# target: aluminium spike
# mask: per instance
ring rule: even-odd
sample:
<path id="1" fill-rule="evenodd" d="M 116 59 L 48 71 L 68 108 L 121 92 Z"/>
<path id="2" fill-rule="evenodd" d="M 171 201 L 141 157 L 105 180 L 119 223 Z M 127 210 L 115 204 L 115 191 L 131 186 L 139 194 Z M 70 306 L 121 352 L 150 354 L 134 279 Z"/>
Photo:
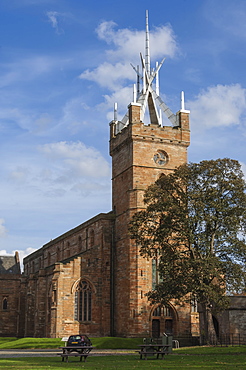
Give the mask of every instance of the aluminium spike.
<path id="1" fill-rule="evenodd" d="M 159 95 L 159 73 L 158 66 L 158 62 L 156 62 L 156 94 Z"/>
<path id="2" fill-rule="evenodd" d="M 145 59 L 142 59 L 143 71 L 143 94 L 147 93 L 146 92 L 146 70 Z"/>
<path id="3" fill-rule="evenodd" d="M 140 91 L 140 78 L 139 65 L 137 65 L 137 95 L 139 95 Z"/>
<path id="4" fill-rule="evenodd" d="M 117 121 L 117 112 L 118 114 L 117 109 L 117 103 L 114 103 L 114 121 Z"/>
<path id="5" fill-rule="evenodd" d="M 185 109 L 184 95 L 184 91 L 181 91 L 181 110 L 184 111 Z"/>
<path id="6" fill-rule="evenodd" d="M 146 70 L 148 74 L 149 76 L 150 74 L 150 52 L 149 37 L 149 33 L 148 16 L 148 10 L 146 10 L 146 50 L 145 54 L 146 64 Z"/>

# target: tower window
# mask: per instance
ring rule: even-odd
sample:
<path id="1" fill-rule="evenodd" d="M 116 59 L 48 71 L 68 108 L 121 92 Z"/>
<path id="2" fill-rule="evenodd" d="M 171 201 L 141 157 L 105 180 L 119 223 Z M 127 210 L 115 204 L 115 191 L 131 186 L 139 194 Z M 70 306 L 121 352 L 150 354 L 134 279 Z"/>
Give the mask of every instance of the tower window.
<path id="1" fill-rule="evenodd" d="M 7 310 L 8 308 L 8 302 L 6 296 L 3 300 L 3 302 L 2 306 L 3 310 Z"/>
<path id="2" fill-rule="evenodd" d="M 75 319 L 79 321 L 91 321 L 92 319 L 92 290 L 90 285 L 87 281 L 83 280 L 81 280 L 77 287 L 77 289 L 75 293 Z"/>
<path id="3" fill-rule="evenodd" d="M 167 163 L 168 159 L 168 157 L 166 153 L 164 151 L 158 150 L 154 155 L 153 159 L 156 164 L 156 165 L 163 166 Z"/>

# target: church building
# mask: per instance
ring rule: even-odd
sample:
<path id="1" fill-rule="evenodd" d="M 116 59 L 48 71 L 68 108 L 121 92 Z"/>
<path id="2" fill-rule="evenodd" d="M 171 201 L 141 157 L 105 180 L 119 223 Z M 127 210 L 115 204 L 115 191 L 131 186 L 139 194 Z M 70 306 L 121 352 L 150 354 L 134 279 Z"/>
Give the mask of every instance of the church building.
<path id="1" fill-rule="evenodd" d="M 133 96 L 123 120 L 118 120 L 116 106 L 113 120 L 110 124 L 110 154 L 112 158 L 112 210 L 108 213 L 101 213 L 48 243 L 24 259 L 24 273 L 19 277 L 18 301 L 16 329 L 17 336 L 44 337 L 62 337 L 77 333 L 85 333 L 90 336 L 148 337 L 153 336 L 158 337 L 164 332 L 179 337 L 199 337 L 198 314 L 193 303 L 180 307 L 171 303 L 167 306 L 151 305 L 145 294 L 155 286 L 157 275 L 155 261 L 140 256 L 138 246 L 129 236 L 128 225 L 134 213 L 144 209 L 143 198 L 144 192 L 148 186 L 155 182 L 162 173 L 168 173 L 187 161 L 187 149 L 190 143 L 189 114 L 184 105 L 184 94 L 181 92 L 181 107 L 176 114 L 172 113 L 160 96 L 159 87 L 159 71 L 164 61 L 152 67 L 150 59 L 149 31 L 148 25 L 148 13 L 146 13 L 146 45 L 145 56 L 141 56 L 141 67 L 134 67 L 137 82 L 133 89 Z M 165 116 L 168 124 L 164 126 L 161 115 Z M 4 328 L 0 334 L 4 336 Z"/>

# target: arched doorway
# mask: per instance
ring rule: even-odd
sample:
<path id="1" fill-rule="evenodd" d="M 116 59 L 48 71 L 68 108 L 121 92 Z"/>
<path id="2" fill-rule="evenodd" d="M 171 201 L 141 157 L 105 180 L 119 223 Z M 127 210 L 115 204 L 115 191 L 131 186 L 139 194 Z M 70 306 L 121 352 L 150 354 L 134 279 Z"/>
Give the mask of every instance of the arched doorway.
<path id="1" fill-rule="evenodd" d="M 172 335 L 174 334 L 175 322 L 175 316 L 173 308 L 170 307 L 172 306 L 158 306 L 153 310 L 151 320 L 151 329 L 152 337 L 155 338 L 159 337 L 163 334 L 161 333 L 165 333 L 168 335 Z"/>

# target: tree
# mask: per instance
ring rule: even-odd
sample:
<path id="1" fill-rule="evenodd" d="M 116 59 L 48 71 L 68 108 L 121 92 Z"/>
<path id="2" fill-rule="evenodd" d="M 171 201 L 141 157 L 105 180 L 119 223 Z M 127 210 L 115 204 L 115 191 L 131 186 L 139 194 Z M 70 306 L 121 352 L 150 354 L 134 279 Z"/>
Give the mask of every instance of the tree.
<path id="1" fill-rule="evenodd" d="M 245 239 L 246 229 L 246 186 L 240 165 L 236 160 L 226 159 L 211 160 L 187 164 L 181 166 L 169 174 L 164 174 L 152 185 L 146 190 L 144 200 L 146 209 L 135 214 L 131 220 L 129 229 L 131 237 L 140 247 L 140 254 L 149 258 L 157 258 L 160 279 L 153 290 L 148 293 L 148 300 L 166 305 L 174 299 L 180 303 L 192 297 L 196 300 L 202 309 L 204 326 L 204 336 L 208 339 L 210 325 L 212 314 L 223 310 L 228 307 L 229 301 L 226 293 L 239 292 L 245 289 L 245 271 L 246 249 Z"/>

